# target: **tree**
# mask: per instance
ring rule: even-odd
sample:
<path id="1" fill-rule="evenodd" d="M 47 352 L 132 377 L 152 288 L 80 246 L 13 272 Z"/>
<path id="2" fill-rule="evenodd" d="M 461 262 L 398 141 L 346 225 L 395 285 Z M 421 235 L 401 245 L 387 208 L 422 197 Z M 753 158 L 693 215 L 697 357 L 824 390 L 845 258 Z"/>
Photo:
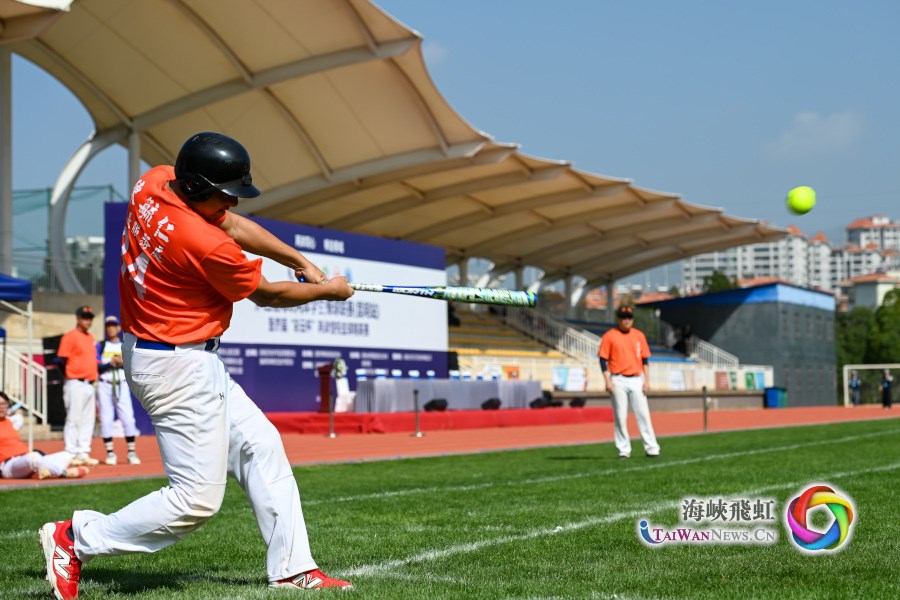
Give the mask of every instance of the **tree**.
<path id="1" fill-rule="evenodd" d="M 875 313 L 873 327 L 871 327 L 865 357 L 867 363 L 895 363 L 900 359 L 900 290 L 894 289 L 886 294 L 882 303 Z"/>
<path id="2" fill-rule="evenodd" d="M 668 295 L 675 297 L 680 297 L 681 296 L 681 292 L 678 286 L 674 285 L 673 284 L 668 291 Z"/>
<path id="3" fill-rule="evenodd" d="M 867 362 L 867 358 L 870 336 L 875 329 L 875 315 L 871 310 L 865 307 L 858 307 L 847 313 L 838 313 L 835 320 L 836 330 L 835 342 L 838 373 L 841 374 L 844 364 L 862 364 Z"/>
<path id="4" fill-rule="evenodd" d="M 722 271 L 714 270 L 711 275 L 704 276 L 703 281 L 703 291 L 707 293 L 736 289 L 737 285 L 729 279 Z"/>
<path id="5" fill-rule="evenodd" d="M 873 364 L 896 363 L 900 357 L 900 290 L 892 290 L 885 297 L 880 307 L 875 312 L 865 307 L 858 307 L 847 313 L 836 315 L 836 328 L 835 343 L 839 385 L 843 385 L 843 366 L 849 364 Z M 877 388 L 877 373 L 867 371 L 860 373 L 865 385 L 873 389 Z"/>

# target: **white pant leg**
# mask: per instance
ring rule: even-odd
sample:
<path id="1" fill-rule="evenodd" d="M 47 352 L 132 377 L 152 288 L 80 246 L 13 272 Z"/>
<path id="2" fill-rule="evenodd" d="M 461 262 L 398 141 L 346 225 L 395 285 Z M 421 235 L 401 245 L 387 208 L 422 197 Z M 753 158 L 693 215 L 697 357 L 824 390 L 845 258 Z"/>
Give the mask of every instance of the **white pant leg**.
<path id="1" fill-rule="evenodd" d="M 614 413 L 614 439 L 615 445 L 620 455 L 630 456 L 631 452 L 631 443 L 627 425 L 628 407 L 628 397 L 629 391 L 625 383 L 630 379 L 616 375 L 611 375 L 611 380 L 613 384 L 613 390 L 611 397 Z"/>
<path id="2" fill-rule="evenodd" d="M 77 394 L 75 387 L 76 381 L 72 380 L 65 380 L 63 388 L 63 397 L 66 416 L 64 427 L 64 444 L 66 451 L 75 454 L 77 453 L 78 427 L 78 423 L 75 417 L 74 404 Z"/>
<path id="3" fill-rule="evenodd" d="M 38 466 L 46 468 L 50 471 L 52 475 L 59 477 L 63 475 L 66 471 L 74 457 L 71 453 L 64 451 L 44 455 L 40 457 Z"/>
<path id="4" fill-rule="evenodd" d="M 651 420 L 647 396 L 643 391 L 644 376 L 630 378 L 629 387 L 632 411 L 635 415 L 644 448 L 646 454 L 659 454 L 660 448 L 657 442 Z"/>
<path id="5" fill-rule="evenodd" d="M 101 438 L 110 438 L 113 434 L 113 427 L 115 419 L 115 410 L 112 391 L 112 383 L 101 380 L 98 384 L 97 393 L 97 399 L 99 407 L 99 412 L 101 428 Z"/>
<path id="6" fill-rule="evenodd" d="M 35 452 L 32 452 L 12 457 L 0 464 L 0 477 L 8 479 L 17 478 L 25 478 L 30 477 L 32 473 L 36 471 L 39 465 L 39 460 L 42 456 Z"/>
<path id="7" fill-rule="evenodd" d="M 93 511 L 75 511 L 73 518 L 76 554 L 83 562 L 96 557 L 138 552 L 154 552 L 173 544 L 201 525 L 218 511 L 224 498 L 228 456 L 228 377 L 223 364 L 216 355 L 199 350 L 154 351 L 134 349 L 134 336 L 126 334 L 123 350 L 126 372 L 132 390 L 152 420 L 169 485 L 138 499 L 115 513 L 106 515 Z"/>
<path id="8" fill-rule="evenodd" d="M 115 399 L 115 414 L 122 423 L 124 436 L 129 437 L 137 436 L 139 432 L 136 426 L 131 394 L 126 380 L 118 381 L 118 393 Z"/>
<path id="9" fill-rule="evenodd" d="M 60 477 L 65 473 L 73 457 L 71 453 L 63 451 L 43 456 L 37 452 L 31 452 L 11 458 L 0 465 L 0 475 L 4 478 L 25 478 L 29 477 L 40 468 L 46 468 L 54 477 Z"/>
<path id="10" fill-rule="evenodd" d="M 78 442 L 79 454 L 89 455 L 91 451 L 91 444 L 94 434 L 95 429 L 97 408 L 96 407 L 96 391 L 92 384 L 82 382 L 81 415 Z"/>
<path id="11" fill-rule="evenodd" d="M 229 449 L 229 470 L 245 491 L 262 536 L 267 545 L 267 572 L 270 583 L 317 567 L 311 553 L 296 480 L 289 463 L 278 431 L 246 394 L 242 388 L 229 377 L 230 391 L 229 396 L 231 415 Z"/>
<path id="12" fill-rule="evenodd" d="M 92 384 L 75 379 L 66 379 L 64 386 L 63 394 L 66 411 L 66 419 L 64 430 L 65 450 L 75 455 L 90 453 L 95 421 L 94 388 Z"/>

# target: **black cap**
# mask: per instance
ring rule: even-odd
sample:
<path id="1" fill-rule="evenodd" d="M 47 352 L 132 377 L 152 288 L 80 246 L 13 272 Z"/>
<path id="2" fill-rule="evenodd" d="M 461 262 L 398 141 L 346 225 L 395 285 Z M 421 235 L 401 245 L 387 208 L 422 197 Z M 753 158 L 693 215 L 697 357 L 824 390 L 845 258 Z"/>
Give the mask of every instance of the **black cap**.
<path id="1" fill-rule="evenodd" d="M 93 319 L 95 315 L 91 307 L 86 305 L 84 305 L 75 310 L 75 315 L 80 318 L 89 318 Z"/>
<path id="2" fill-rule="evenodd" d="M 620 306 L 615 313 L 617 318 L 634 318 L 634 313 L 633 308 L 630 306 Z"/>

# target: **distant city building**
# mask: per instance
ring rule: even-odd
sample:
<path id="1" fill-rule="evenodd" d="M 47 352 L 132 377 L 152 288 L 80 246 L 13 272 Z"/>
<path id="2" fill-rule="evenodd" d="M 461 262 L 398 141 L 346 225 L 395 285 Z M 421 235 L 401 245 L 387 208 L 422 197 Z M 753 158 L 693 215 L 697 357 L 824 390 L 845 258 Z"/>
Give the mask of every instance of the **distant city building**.
<path id="1" fill-rule="evenodd" d="M 837 291 L 841 286 L 841 282 L 862 276 L 900 268 L 900 225 L 881 215 L 854 220 L 847 228 L 848 243 L 843 246 L 833 248 L 822 232 L 807 238 L 797 227 L 791 226 L 789 235 L 777 241 L 737 247 L 695 256 L 683 261 L 683 285 L 685 293 L 695 293 L 702 290 L 704 278 L 719 270 L 731 280 L 753 279 L 763 277 L 771 277 L 799 286 L 827 291 Z"/>
<path id="2" fill-rule="evenodd" d="M 851 310 L 860 307 L 876 310 L 882 303 L 886 294 L 894 289 L 900 287 L 900 271 L 890 271 L 886 273 L 874 273 L 855 277 L 841 282 L 841 288 L 847 299 L 847 309 Z"/>
<path id="3" fill-rule="evenodd" d="M 854 220 L 847 228 L 848 243 L 860 247 L 867 247 L 871 245 L 878 248 L 900 250 L 900 223 L 891 221 L 888 217 L 878 215 Z"/>

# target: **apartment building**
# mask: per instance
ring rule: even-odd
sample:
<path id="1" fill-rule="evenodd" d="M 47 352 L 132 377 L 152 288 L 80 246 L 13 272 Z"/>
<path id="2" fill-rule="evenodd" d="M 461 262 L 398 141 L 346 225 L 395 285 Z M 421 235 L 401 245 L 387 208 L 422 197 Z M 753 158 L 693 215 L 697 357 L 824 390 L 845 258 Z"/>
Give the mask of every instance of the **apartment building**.
<path id="1" fill-rule="evenodd" d="M 847 228 L 848 243 L 855 246 L 864 248 L 872 245 L 878 248 L 900 250 L 900 223 L 895 222 L 884 216 L 877 215 L 871 217 L 867 217 L 854 220 Z"/>
<path id="2" fill-rule="evenodd" d="M 900 225 L 881 215 L 854 220 L 847 228 L 848 243 L 834 248 L 822 232 L 808 238 L 797 227 L 791 226 L 789 235 L 777 241 L 743 246 L 695 256 L 683 261 L 683 285 L 686 293 L 701 291 L 705 277 L 718 270 L 731 279 L 777 278 L 806 288 L 835 291 L 843 281 L 864 275 L 900 268 Z"/>

